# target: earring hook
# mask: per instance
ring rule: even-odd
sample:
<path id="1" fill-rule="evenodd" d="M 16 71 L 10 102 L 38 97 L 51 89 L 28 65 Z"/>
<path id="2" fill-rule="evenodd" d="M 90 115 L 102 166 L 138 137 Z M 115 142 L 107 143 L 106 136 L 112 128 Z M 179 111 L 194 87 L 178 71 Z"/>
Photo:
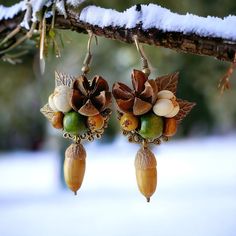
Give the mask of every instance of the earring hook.
<path id="1" fill-rule="evenodd" d="M 92 31 L 88 30 L 89 37 L 87 45 L 87 52 L 84 60 L 82 69 L 80 70 L 82 71 L 84 75 L 88 73 L 90 70 L 90 66 L 89 66 L 90 64 L 92 59 L 91 46 L 93 36 L 94 36 Z M 96 40 L 96 45 L 97 43 L 97 38 Z"/>
<path id="2" fill-rule="evenodd" d="M 135 44 L 138 52 L 139 52 L 140 56 L 141 56 L 142 68 L 143 73 L 148 77 L 149 76 L 151 72 L 148 64 L 148 61 L 144 53 L 143 49 L 138 40 L 138 36 L 136 35 L 134 35 L 133 38 Z"/>

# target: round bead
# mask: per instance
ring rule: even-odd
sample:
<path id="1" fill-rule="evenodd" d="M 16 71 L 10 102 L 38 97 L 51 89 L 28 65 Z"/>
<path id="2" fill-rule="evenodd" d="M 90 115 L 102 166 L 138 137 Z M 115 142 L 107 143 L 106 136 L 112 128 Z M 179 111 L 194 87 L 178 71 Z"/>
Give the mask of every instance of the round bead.
<path id="1" fill-rule="evenodd" d="M 156 115 L 161 116 L 165 116 L 171 112 L 174 108 L 174 106 L 171 100 L 167 99 L 159 99 L 153 107 L 153 111 Z"/>
<path id="2" fill-rule="evenodd" d="M 166 115 L 164 116 L 167 118 L 171 118 L 177 115 L 180 109 L 179 105 L 178 105 L 176 106 L 175 106 L 173 110 L 169 113 Z"/>
<path id="3" fill-rule="evenodd" d="M 172 94 L 174 93 L 168 90 L 161 90 L 161 91 L 157 93 L 157 98 L 160 99 L 174 99 L 175 101 L 176 98 L 174 94 Z"/>
<path id="4" fill-rule="evenodd" d="M 151 72 L 149 68 L 145 68 L 141 71 L 148 77 L 149 76 Z"/>
<path id="5" fill-rule="evenodd" d="M 83 73 L 87 74 L 90 70 L 90 69 L 88 65 L 84 65 L 81 70 Z"/>
<path id="6" fill-rule="evenodd" d="M 123 114 L 120 120 L 120 124 L 123 130 L 127 131 L 131 131 L 136 129 L 137 128 L 139 123 L 138 118 L 131 114 L 127 113 L 126 113 L 124 114 Z"/>

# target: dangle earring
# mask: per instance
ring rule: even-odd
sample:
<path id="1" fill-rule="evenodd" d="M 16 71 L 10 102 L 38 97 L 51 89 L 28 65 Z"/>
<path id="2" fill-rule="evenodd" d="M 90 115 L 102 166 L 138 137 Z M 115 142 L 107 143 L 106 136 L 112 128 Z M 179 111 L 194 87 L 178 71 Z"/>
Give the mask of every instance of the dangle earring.
<path id="1" fill-rule="evenodd" d="M 157 172 L 156 168 L 157 164 L 155 156 L 150 149 L 150 145 L 153 144 L 159 145 L 162 141 L 166 141 L 176 133 L 178 124 L 191 110 L 195 104 L 187 101 L 176 98 L 176 92 L 179 73 L 175 73 L 155 78 L 157 79 L 148 79 L 150 72 L 148 62 L 138 41 L 138 37 L 134 35 L 134 40 L 137 50 L 141 56 L 142 66 L 142 71 L 134 69 L 131 75 L 133 89 L 122 83 L 118 82 L 113 85 L 112 93 L 116 101 L 118 117 L 123 134 L 123 135 L 127 136 L 130 142 L 141 144 L 141 147 L 137 153 L 135 160 L 136 178 L 139 190 L 146 198 L 148 202 L 156 189 L 157 181 Z"/>
<path id="2" fill-rule="evenodd" d="M 81 142 L 85 140 L 92 141 L 101 138 L 108 123 L 111 113 L 110 104 L 111 106 L 111 94 L 107 81 L 99 75 L 95 76 L 92 80 L 88 80 L 86 76 L 90 69 L 90 65 L 92 57 L 91 50 L 91 44 L 93 35 L 90 31 L 89 34 L 89 38 L 87 48 L 87 52 L 82 69 L 82 74 L 76 77 L 55 71 L 55 89 L 48 99 L 48 103 L 40 110 L 43 114 L 50 122 L 54 128 L 61 129 L 63 132 L 63 137 L 71 139 L 74 143 L 69 146 L 65 152 L 64 171 L 64 176 L 67 186 L 76 194 L 77 190 L 81 187 L 85 171 L 86 161 L 86 152 Z"/>

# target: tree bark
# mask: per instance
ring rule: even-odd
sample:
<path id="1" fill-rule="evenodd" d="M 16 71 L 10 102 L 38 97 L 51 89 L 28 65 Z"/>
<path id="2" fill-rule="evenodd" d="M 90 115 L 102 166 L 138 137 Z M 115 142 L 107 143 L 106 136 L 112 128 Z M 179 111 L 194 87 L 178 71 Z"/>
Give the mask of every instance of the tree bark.
<path id="1" fill-rule="evenodd" d="M 66 19 L 62 16 L 56 16 L 55 27 L 61 29 L 71 30 L 80 33 L 87 33 L 87 29 L 91 31 L 96 35 L 111 39 L 121 41 L 127 43 L 133 43 L 133 36 L 136 35 L 138 36 L 139 42 L 146 44 L 158 46 L 167 48 L 175 50 L 179 52 L 189 53 L 198 55 L 214 57 L 219 60 L 233 62 L 236 51 L 236 41 L 231 41 L 220 38 L 210 37 L 204 37 L 194 34 L 185 34 L 177 32 L 164 32 L 158 29 L 154 28 L 146 30 L 143 30 L 141 24 L 132 29 L 128 29 L 115 27 L 107 27 L 103 28 L 80 21 L 78 13 L 72 10 L 68 10 L 68 16 Z M 6 34 L 20 23 L 23 17 L 23 13 L 21 13 L 13 18 L 13 19 L 1 21 L 0 24 L 0 34 Z M 51 19 L 48 19 L 46 23 L 50 24 Z"/>

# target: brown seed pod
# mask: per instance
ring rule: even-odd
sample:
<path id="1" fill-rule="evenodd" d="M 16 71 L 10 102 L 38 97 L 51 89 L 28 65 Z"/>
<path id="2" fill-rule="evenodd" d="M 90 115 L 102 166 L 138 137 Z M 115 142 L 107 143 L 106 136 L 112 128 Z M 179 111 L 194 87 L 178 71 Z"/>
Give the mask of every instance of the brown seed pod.
<path id="1" fill-rule="evenodd" d="M 157 172 L 156 168 L 157 164 L 156 159 L 153 153 L 148 148 L 144 147 L 143 147 L 137 152 L 135 161 L 136 177 L 137 183 L 140 191 L 146 198 L 148 203 L 150 201 L 150 197 L 152 196 L 156 189 L 157 181 Z"/>
<path id="2" fill-rule="evenodd" d="M 81 187 L 84 176 L 86 164 L 86 152 L 84 148 L 81 144 L 71 144 L 67 149 L 65 153 L 64 170 L 64 175 L 65 181 L 68 187 L 76 194 L 78 189 Z"/>
<path id="3" fill-rule="evenodd" d="M 169 137 L 173 136 L 173 134 L 174 136 L 177 130 L 177 122 L 175 118 L 166 118 L 164 122 L 164 130 L 163 135 Z"/>

